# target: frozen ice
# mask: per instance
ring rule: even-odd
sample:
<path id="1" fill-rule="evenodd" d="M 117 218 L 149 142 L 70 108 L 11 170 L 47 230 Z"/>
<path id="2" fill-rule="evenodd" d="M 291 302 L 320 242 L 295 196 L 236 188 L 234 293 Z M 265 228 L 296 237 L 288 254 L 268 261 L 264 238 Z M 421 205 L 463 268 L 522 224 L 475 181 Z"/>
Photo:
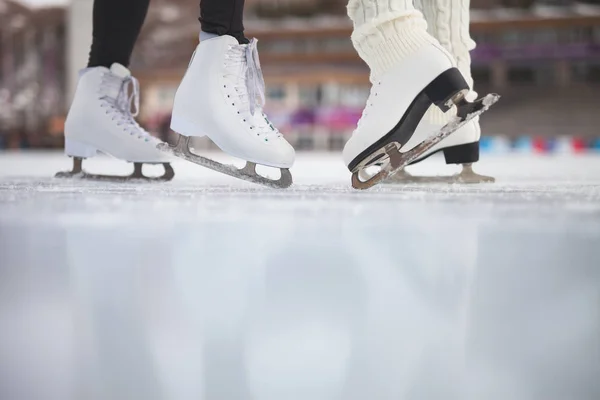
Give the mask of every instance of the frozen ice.
<path id="1" fill-rule="evenodd" d="M 535 156 L 522 154 L 488 155 L 476 166 L 478 172 L 497 177 L 498 183 L 473 186 L 416 184 L 378 187 L 362 193 L 350 188 L 350 175 L 337 154 L 301 154 L 293 171 L 296 184 L 289 190 L 270 189 L 235 180 L 184 162 L 175 162 L 176 179 L 168 184 L 113 184 L 53 179 L 53 173 L 70 168 L 70 161 L 57 152 L 0 153 L 0 399 L 174 399 L 339 400 L 386 399 L 586 400 L 600 397 L 600 155 Z M 99 158 L 83 163 L 92 172 L 127 173 L 132 166 L 107 158 Z M 416 174 L 454 173 L 436 157 L 409 170 Z"/>

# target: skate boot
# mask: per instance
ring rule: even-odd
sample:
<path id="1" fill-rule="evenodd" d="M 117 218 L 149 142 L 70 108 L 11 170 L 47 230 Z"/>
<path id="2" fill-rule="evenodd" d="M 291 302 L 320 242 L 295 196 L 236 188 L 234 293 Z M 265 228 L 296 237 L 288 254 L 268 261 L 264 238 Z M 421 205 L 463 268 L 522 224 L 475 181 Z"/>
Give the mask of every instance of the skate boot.
<path id="1" fill-rule="evenodd" d="M 423 13 L 428 25 L 428 31 L 455 58 L 458 67 L 472 90 L 473 80 L 471 72 L 471 58 L 470 53 L 475 47 L 475 42 L 471 39 L 469 31 L 470 23 L 470 0 L 415 0 L 414 5 Z M 447 164 L 457 164 L 462 165 L 462 171 L 458 174 L 451 176 L 427 177 L 412 176 L 403 169 L 389 179 L 389 183 L 474 183 L 495 182 L 494 178 L 476 174 L 471 165 L 479 161 L 479 142 L 481 134 L 479 118 L 475 118 L 436 145 L 411 164 L 417 163 L 438 152 L 443 152 Z M 454 109 L 445 114 L 435 107 L 431 107 L 419 125 L 411 140 L 405 145 L 404 150 L 409 150 L 446 125 L 455 114 Z M 468 101 L 478 98 L 474 91 L 467 96 Z"/>
<path id="2" fill-rule="evenodd" d="M 114 63 L 110 69 L 103 67 L 94 67 L 83 71 L 78 83 L 74 99 L 65 123 L 65 153 L 74 159 L 73 171 L 59 172 L 56 177 L 63 178 L 74 177 L 93 180 L 118 181 L 126 181 L 134 179 L 150 181 L 170 181 L 174 176 L 174 172 L 169 163 L 169 158 L 156 148 L 161 141 L 153 137 L 137 124 L 134 118 L 137 114 L 139 105 L 139 85 L 137 81 L 124 66 Z M 99 151 L 119 159 L 134 163 L 134 172 L 128 176 L 93 175 L 83 171 L 82 166 L 83 159 L 95 156 Z M 165 170 L 163 175 L 158 177 L 147 177 L 142 172 L 142 164 L 162 164 Z M 134 113 L 130 110 L 134 107 Z"/>
<path id="3" fill-rule="evenodd" d="M 357 128 L 344 148 L 344 159 L 349 169 L 353 173 L 352 182 L 354 188 L 367 189 L 386 179 L 419 158 L 468 122 L 485 111 L 498 100 L 498 95 L 489 95 L 473 102 L 466 101 L 471 88 L 456 66 L 453 57 L 431 36 L 426 31 L 426 23 L 420 13 L 414 9 L 411 2 L 400 0 L 378 0 L 371 2 L 351 0 L 348 9 L 355 26 L 352 40 L 359 53 L 371 68 L 371 81 L 373 85 L 367 104 Z M 409 149 L 403 149 L 411 139 L 427 111 L 433 105 L 444 113 L 456 108 L 456 116 L 447 124 L 427 138 Z M 380 165 L 377 172 L 365 178 L 364 174 L 369 167 Z"/>
<path id="4" fill-rule="evenodd" d="M 276 188 L 287 188 L 293 183 L 289 169 L 294 161 L 295 153 L 293 148 L 267 118 L 263 111 L 264 99 L 264 83 L 257 52 L 257 41 L 253 40 L 248 45 L 240 45 L 236 39 L 230 36 L 222 36 L 205 40 L 198 45 L 175 97 L 171 128 L 180 135 L 175 146 L 160 145 L 161 149 L 194 163 L 237 178 Z M 221 164 L 193 153 L 189 148 L 191 137 L 207 136 L 223 151 L 233 156 L 248 161 L 243 169 Z M 281 169 L 281 176 L 278 180 L 266 178 L 256 173 L 257 164 Z"/>

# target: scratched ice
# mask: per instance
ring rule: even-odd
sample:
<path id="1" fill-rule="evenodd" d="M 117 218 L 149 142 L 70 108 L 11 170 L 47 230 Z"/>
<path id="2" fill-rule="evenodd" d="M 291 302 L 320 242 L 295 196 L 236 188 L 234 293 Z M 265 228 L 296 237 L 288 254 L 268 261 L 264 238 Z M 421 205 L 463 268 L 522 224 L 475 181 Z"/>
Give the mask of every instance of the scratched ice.
<path id="1" fill-rule="evenodd" d="M 300 155 L 294 171 L 295 187 L 281 192 L 230 179 L 187 163 L 175 163 L 177 178 L 169 184 L 105 184 L 51 179 L 53 173 L 70 165 L 59 153 L 0 153 L 0 399 L 40 399 L 361 400 L 365 399 L 586 400 L 600 397 L 600 156 L 536 156 L 518 155 L 488 156 L 478 167 L 479 172 L 499 178 L 497 184 L 477 186 L 407 185 L 356 192 L 350 188 L 350 176 L 338 155 Z M 102 158 L 88 162 L 92 172 L 127 172 L 128 165 Z M 436 174 L 443 165 L 439 158 L 411 170 L 415 173 Z"/>

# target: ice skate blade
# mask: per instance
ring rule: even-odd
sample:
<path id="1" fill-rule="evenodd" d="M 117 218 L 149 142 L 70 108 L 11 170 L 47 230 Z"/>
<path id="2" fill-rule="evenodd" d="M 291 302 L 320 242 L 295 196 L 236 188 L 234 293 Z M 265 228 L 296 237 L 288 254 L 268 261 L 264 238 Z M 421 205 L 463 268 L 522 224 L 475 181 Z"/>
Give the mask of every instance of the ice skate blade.
<path id="1" fill-rule="evenodd" d="M 267 178 L 260 175 L 256 172 L 256 164 L 251 162 L 247 162 L 245 167 L 241 169 L 231 165 L 225 165 L 204 157 L 195 154 L 190 151 L 190 137 L 180 135 L 175 146 L 171 146 L 164 143 L 158 145 L 158 149 L 178 157 L 196 164 L 230 176 L 242 180 L 273 188 L 282 189 L 290 187 L 293 183 L 293 179 L 289 169 L 280 168 L 281 177 L 276 180 Z"/>
<path id="2" fill-rule="evenodd" d="M 457 116 L 440 130 L 436 135 L 430 137 L 409 151 L 401 154 L 399 146 L 395 143 L 391 143 L 373 153 L 378 154 L 377 157 L 370 156 L 363 160 L 353 172 L 352 177 L 352 185 L 354 189 L 364 190 L 368 189 L 384 181 L 420 157 L 436 145 L 474 118 L 484 113 L 499 100 L 500 96 L 496 94 L 489 94 L 473 102 L 469 102 L 461 98 L 457 104 Z M 365 180 L 362 171 L 376 162 L 383 163 L 379 172 Z"/>
<path id="3" fill-rule="evenodd" d="M 398 185 L 405 184 L 474 184 L 493 183 L 495 182 L 495 178 L 478 174 L 474 172 L 471 164 L 465 164 L 460 173 L 449 176 L 416 176 L 409 173 L 403 169 L 400 170 L 390 177 L 385 183 Z"/>
<path id="4" fill-rule="evenodd" d="M 73 169 L 70 171 L 58 172 L 55 176 L 55 178 L 68 179 L 76 179 L 107 182 L 115 182 L 119 183 L 140 181 L 145 182 L 166 182 L 172 180 L 174 177 L 174 171 L 170 163 L 162 163 L 164 170 L 165 170 L 163 175 L 156 177 L 149 177 L 144 175 L 142 171 L 143 163 L 134 163 L 134 171 L 131 175 L 125 176 L 102 175 L 90 174 L 84 171 L 82 167 L 83 158 L 75 157 L 73 159 Z"/>

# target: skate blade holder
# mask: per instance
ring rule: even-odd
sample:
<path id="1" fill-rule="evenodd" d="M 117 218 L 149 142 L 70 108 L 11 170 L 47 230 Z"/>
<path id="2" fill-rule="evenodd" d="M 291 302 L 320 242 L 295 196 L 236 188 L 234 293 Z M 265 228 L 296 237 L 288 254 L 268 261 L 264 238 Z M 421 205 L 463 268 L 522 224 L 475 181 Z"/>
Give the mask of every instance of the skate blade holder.
<path id="1" fill-rule="evenodd" d="M 493 183 L 495 182 L 495 178 L 489 176 L 481 175 L 475 172 L 471 163 L 462 164 L 462 170 L 457 174 L 445 176 L 416 176 L 411 174 L 404 169 L 401 169 L 389 177 L 389 178 L 385 183 L 396 185 L 419 184 L 463 184 L 468 185 L 472 184 Z M 365 180 L 370 177 L 367 175 L 363 175 L 361 170 L 361 180 Z"/>
<path id="2" fill-rule="evenodd" d="M 467 89 L 463 89 L 450 98 L 441 108 L 442 111 L 445 112 L 449 111 L 452 107 L 456 105 L 457 106 L 460 104 L 469 102 L 466 99 L 467 94 L 468 96 L 469 90 Z"/>
<path id="3" fill-rule="evenodd" d="M 393 174 L 397 170 L 403 167 L 402 157 L 403 153 L 400 152 L 401 144 L 393 141 L 369 156 L 359 163 L 353 172 L 352 177 L 352 184 L 353 188 L 361 190 L 366 190 L 383 181 Z M 379 168 L 378 172 L 374 174 L 369 174 L 366 169 L 370 167 Z"/>
<path id="4" fill-rule="evenodd" d="M 176 145 L 170 145 L 165 143 L 159 144 L 158 149 L 165 152 L 193 163 L 226 175 L 249 182 L 277 189 L 284 189 L 290 187 L 293 183 L 293 179 L 291 173 L 288 168 L 279 168 L 281 175 L 279 179 L 271 179 L 258 174 L 256 170 L 258 164 L 247 161 L 245 166 L 242 169 L 232 165 L 226 165 L 196 154 L 191 151 L 191 137 L 179 135 Z"/>
<path id="5" fill-rule="evenodd" d="M 436 135 L 430 137 L 412 149 L 404 153 L 399 152 L 402 146 L 398 141 L 389 143 L 360 162 L 352 172 L 352 187 L 359 190 L 366 190 L 386 180 L 411 163 L 474 118 L 484 113 L 501 98 L 496 94 L 489 94 L 473 102 L 467 101 L 462 91 L 451 98 L 445 105 L 452 103 L 457 107 L 457 116 L 440 130 Z M 373 166 L 377 163 L 381 164 L 379 171 L 372 175 L 366 173 L 366 168 Z"/>
<path id="6" fill-rule="evenodd" d="M 145 163 L 134 162 L 134 171 L 129 175 L 124 176 L 114 175 L 108 175 L 90 174 L 83 170 L 82 166 L 84 158 L 79 157 L 73 157 L 73 167 L 71 171 L 58 172 L 55 176 L 55 178 L 68 179 L 76 179 L 107 182 L 120 182 L 118 183 L 135 181 L 152 182 L 166 182 L 172 180 L 175 174 L 173 169 L 170 163 L 161 163 L 164 169 L 163 175 L 155 177 L 147 176 L 143 174 L 143 164 Z"/>

